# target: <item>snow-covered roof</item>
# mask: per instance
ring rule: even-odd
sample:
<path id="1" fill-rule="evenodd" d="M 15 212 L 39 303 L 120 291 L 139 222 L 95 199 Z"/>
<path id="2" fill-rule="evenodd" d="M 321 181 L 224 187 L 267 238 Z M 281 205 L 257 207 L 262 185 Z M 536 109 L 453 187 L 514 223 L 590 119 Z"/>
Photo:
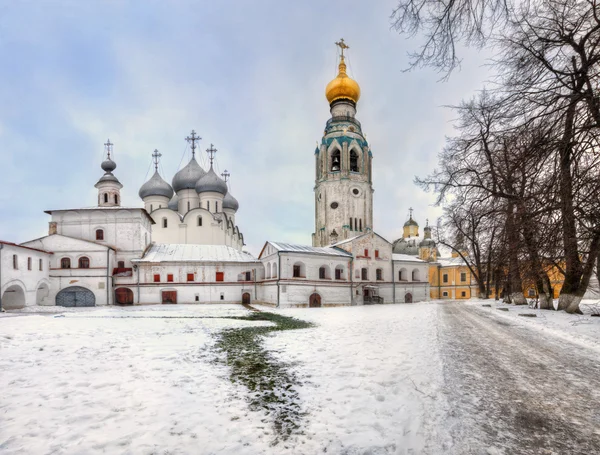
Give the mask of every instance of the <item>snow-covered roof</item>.
<path id="1" fill-rule="evenodd" d="M 332 247 L 315 247 L 303 245 L 294 244 L 279 242 L 268 241 L 275 249 L 281 252 L 293 252 L 315 254 L 352 257 L 351 253 Z"/>
<path id="2" fill-rule="evenodd" d="M 27 246 L 5 241 L 0 240 L 0 244 L 20 248 L 32 250 L 40 252 L 49 254 L 53 254 L 53 252 L 37 248 Z"/>
<path id="3" fill-rule="evenodd" d="M 332 247 L 336 247 L 340 245 L 348 243 L 354 241 L 354 240 L 364 236 L 365 234 L 361 234 L 356 236 L 355 236 L 342 241 L 340 241 L 332 245 Z"/>
<path id="4" fill-rule="evenodd" d="M 438 258 L 436 262 L 443 266 L 466 266 L 466 264 L 464 260 L 459 256 L 460 257 L 452 257 Z"/>
<path id="5" fill-rule="evenodd" d="M 257 262 L 258 260 L 248 252 L 241 251 L 225 245 L 205 245 L 183 244 L 152 244 L 142 259 L 135 259 L 131 262 L 234 262 Z"/>
<path id="6" fill-rule="evenodd" d="M 427 262 L 415 256 L 404 254 L 394 254 L 396 253 L 392 254 L 392 258 L 394 261 L 413 262 L 425 263 Z"/>

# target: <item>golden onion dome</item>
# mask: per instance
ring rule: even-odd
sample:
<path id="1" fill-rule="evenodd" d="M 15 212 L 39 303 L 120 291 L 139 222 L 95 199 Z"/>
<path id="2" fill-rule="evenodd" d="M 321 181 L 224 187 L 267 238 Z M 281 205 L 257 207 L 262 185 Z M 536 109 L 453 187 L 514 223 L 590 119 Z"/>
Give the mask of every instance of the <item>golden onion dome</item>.
<path id="1" fill-rule="evenodd" d="M 338 75 L 326 86 L 326 98 L 330 104 L 336 100 L 341 99 L 347 99 L 357 103 L 360 97 L 360 88 L 357 82 L 348 76 L 346 72 L 346 66 L 343 54 L 339 64 L 339 70 Z"/>

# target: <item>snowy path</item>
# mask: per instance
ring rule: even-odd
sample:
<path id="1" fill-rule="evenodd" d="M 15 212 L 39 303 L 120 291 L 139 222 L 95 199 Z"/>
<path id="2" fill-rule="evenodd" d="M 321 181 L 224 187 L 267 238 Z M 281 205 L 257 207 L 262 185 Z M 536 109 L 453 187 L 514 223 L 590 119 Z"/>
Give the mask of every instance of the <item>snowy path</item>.
<path id="1" fill-rule="evenodd" d="M 526 454 L 585 454 L 600 453 L 600 364 L 597 352 L 531 329 L 492 312 L 461 303 L 440 304 L 440 337 L 445 379 L 450 397 L 452 412 L 449 422 L 454 442 L 453 453 Z"/>
<path id="2" fill-rule="evenodd" d="M 297 388 L 305 415 L 300 432 L 273 448 L 274 435 L 271 416 L 249 410 L 247 389 L 230 381 L 228 367 L 213 362 L 215 335 L 224 329 L 259 323 L 225 318 L 249 313 L 237 305 L 193 305 L 67 310 L 64 316 L 4 314 L 0 318 L 0 455 L 58 454 L 258 454 L 431 455 L 600 454 L 600 367 L 598 346 L 589 340 L 598 332 L 591 323 L 581 328 L 571 344 L 568 336 L 558 337 L 557 332 L 571 326 L 557 323 L 569 316 L 553 315 L 546 322 L 515 317 L 492 308 L 482 308 L 480 303 L 431 302 L 422 304 L 286 310 L 264 309 L 316 323 L 309 329 L 274 332 L 264 338 L 264 345 L 276 358 L 290 365 L 301 381 Z"/>

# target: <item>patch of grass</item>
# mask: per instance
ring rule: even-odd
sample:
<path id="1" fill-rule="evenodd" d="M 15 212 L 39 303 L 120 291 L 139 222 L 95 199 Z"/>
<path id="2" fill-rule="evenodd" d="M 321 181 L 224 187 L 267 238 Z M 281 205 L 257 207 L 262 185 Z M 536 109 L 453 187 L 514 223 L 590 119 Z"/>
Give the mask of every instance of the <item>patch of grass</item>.
<path id="1" fill-rule="evenodd" d="M 275 326 L 261 327 L 250 327 L 227 329 L 217 334 L 216 350 L 225 355 L 216 360 L 225 364 L 231 368 L 230 377 L 232 382 L 244 385 L 249 391 L 249 403 L 251 411 L 264 411 L 271 421 L 278 436 L 274 443 L 287 440 L 291 435 L 299 430 L 303 414 L 298 393 L 294 387 L 301 383 L 289 364 L 276 359 L 263 345 L 263 339 L 266 334 L 280 331 L 302 329 L 312 327 L 313 324 L 293 318 L 267 312 L 254 312 L 245 317 L 230 317 L 230 319 L 273 322 Z"/>

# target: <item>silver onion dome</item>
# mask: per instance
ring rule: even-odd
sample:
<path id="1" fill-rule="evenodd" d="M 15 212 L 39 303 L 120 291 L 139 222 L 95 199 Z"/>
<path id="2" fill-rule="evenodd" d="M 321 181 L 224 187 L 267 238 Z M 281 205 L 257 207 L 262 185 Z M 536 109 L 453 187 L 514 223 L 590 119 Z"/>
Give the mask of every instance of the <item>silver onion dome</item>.
<path id="1" fill-rule="evenodd" d="M 154 175 L 145 183 L 141 186 L 139 193 L 140 198 L 143 199 L 149 196 L 161 196 L 166 197 L 170 199 L 173 195 L 173 190 L 171 186 L 165 181 L 161 177 L 157 171 L 155 171 Z"/>
<path id="2" fill-rule="evenodd" d="M 107 158 L 106 160 L 101 163 L 101 167 L 105 172 L 109 173 L 115 170 L 117 166 L 115 162 L 110 158 Z"/>
<path id="3" fill-rule="evenodd" d="M 172 210 L 177 212 L 178 210 L 178 198 L 177 194 L 174 194 L 172 198 L 169 202 L 168 204 L 168 208 Z"/>
<path id="4" fill-rule="evenodd" d="M 209 171 L 201 178 L 197 182 L 195 188 L 198 193 L 209 192 L 215 192 L 224 195 L 226 194 L 228 190 L 227 185 L 224 180 L 219 177 L 214 171 L 212 166 Z"/>
<path id="5" fill-rule="evenodd" d="M 230 209 L 234 211 L 235 212 L 237 212 L 239 205 L 238 201 L 232 196 L 230 192 L 227 192 L 227 193 L 224 198 L 222 204 L 223 209 Z"/>
<path id="6" fill-rule="evenodd" d="M 186 166 L 176 173 L 172 181 L 172 187 L 175 192 L 185 189 L 194 189 L 199 179 L 203 177 L 206 173 L 197 162 L 194 156 Z"/>

